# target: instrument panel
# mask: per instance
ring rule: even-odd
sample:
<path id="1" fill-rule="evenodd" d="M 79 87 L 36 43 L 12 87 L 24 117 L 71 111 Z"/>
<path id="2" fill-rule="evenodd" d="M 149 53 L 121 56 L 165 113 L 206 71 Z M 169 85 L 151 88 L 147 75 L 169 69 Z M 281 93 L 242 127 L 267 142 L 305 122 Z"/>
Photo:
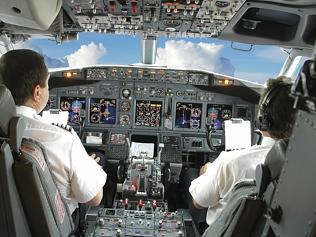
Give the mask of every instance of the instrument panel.
<path id="1" fill-rule="evenodd" d="M 69 112 L 69 123 L 84 125 L 85 130 L 110 134 L 124 134 L 124 137 L 130 137 L 133 133 L 158 136 L 158 142 L 173 141 L 181 150 L 209 152 L 206 141 L 206 127 L 211 126 L 220 136 L 223 130 L 224 121 L 233 117 L 237 117 L 252 121 L 254 121 L 255 105 L 239 97 L 224 93 L 215 92 L 211 90 L 213 85 L 220 84 L 218 79 L 214 79 L 214 75 L 201 71 L 171 70 L 128 67 L 109 67 L 99 68 L 87 68 L 77 72 L 75 78 L 67 80 L 73 80 L 73 86 L 55 87 L 50 91 L 49 108 L 59 109 Z M 51 75 L 51 83 L 66 73 L 56 72 Z M 111 143 L 123 143 L 119 136 L 107 139 Z M 231 80 L 231 84 L 241 86 L 239 81 Z M 84 85 L 78 81 L 85 81 Z"/>

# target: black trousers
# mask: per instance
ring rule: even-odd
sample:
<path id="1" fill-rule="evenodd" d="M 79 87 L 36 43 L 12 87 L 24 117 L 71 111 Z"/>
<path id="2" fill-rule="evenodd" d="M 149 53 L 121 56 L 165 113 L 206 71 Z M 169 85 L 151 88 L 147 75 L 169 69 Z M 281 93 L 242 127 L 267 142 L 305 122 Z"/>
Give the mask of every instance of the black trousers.
<path id="1" fill-rule="evenodd" d="M 180 188 L 182 192 L 182 196 L 183 200 L 187 203 L 189 210 L 190 215 L 191 213 L 192 219 L 200 234 L 202 235 L 208 226 L 206 222 L 206 220 L 207 208 L 202 209 L 198 209 L 194 207 L 192 197 L 190 193 L 189 192 L 189 188 L 191 184 L 192 181 L 198 177 L 199 177 L 199 169 L 195 168 L 189 168 L 183 171 L 180 186 Z"/>

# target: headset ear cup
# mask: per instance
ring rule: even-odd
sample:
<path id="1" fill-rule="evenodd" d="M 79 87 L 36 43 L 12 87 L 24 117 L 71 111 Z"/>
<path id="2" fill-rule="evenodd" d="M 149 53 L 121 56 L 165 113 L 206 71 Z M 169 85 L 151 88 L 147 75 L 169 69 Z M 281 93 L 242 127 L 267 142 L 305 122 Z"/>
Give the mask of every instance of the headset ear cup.
<path id="1" fill-rule="evenodd" d="M 262 127 L 261 131 L 266 131 L 270 130 L 270 124 L 271 126 L 270 119 L 267 113 L 264 113 L 262 117 Z"/>
<path id="2" fill-rule="evenodd" d="M 267 131 L 271 129 L 271 119 L 273 119 L 269 115 L 266 108 L 262 108 L 259 116 L 258 117 L 257 128 L 261 131 Z"/>

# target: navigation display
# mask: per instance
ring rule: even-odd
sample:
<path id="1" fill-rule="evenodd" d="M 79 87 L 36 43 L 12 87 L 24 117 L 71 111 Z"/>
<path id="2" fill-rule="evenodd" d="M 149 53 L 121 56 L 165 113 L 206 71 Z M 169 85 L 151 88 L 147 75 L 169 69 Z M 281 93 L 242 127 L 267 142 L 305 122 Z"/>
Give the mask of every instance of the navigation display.
<path id="1" fill-rule="evenodd" d="M 86 99 L 82 97 L 60 97 L 60 109 L 64 111 L 68 111 L 69 113 L 68 117 L 68 121 L 74 123 L 81 123 L 83 118 L 85 117 L 86 101 Z"/>
<path id="2" fill-rule="evenodd" d="M 206 112 L 207 119 L 206 123 L 213 126 L 216 130 L 222 130 L 224 121 L 227 120 L 231 119 L 232 115 L 232 105 L 218 104 L 208 104 L 207 107 L 207 114 Z"/>
<path id="3" fill-rule="evenodd" d="M 162 106 L 162 101 L 139 100 L 138 100 L 136 101 L 135 120 L 135 126 L 138 127 L 159 127 L 161 126 Z"/>
<path id="4" fill-rule="evenodd" d="M 176 108 L 175 127 L 178 128 L 182 128 L 197 129 L 201 128 L 202 103 L 191 103 L 177 102 L 176 104 Z"/>
<path id="5" fill-rule="evenodd" d="M 108 124 L 112 125 L 115 124 L 116 120 L 116 100 L 114 99 L 94 98 L 90 98 L 90 117 L 89 121 L 90 123 L 99 124 Z"/>

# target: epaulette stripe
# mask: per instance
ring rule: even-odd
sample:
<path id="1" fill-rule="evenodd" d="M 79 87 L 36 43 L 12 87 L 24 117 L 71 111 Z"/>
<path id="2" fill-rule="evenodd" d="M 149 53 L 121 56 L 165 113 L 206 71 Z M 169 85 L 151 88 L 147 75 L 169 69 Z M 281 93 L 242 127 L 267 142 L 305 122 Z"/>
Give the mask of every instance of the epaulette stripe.
<path id="1" fill-rule="evenodd" d="M 63 129 L 68 131 L 71 132 L 72 131 L 72 127 L 68 125 L 56 123 L 52 123 L 52 125 L 56 126 Z"/>

